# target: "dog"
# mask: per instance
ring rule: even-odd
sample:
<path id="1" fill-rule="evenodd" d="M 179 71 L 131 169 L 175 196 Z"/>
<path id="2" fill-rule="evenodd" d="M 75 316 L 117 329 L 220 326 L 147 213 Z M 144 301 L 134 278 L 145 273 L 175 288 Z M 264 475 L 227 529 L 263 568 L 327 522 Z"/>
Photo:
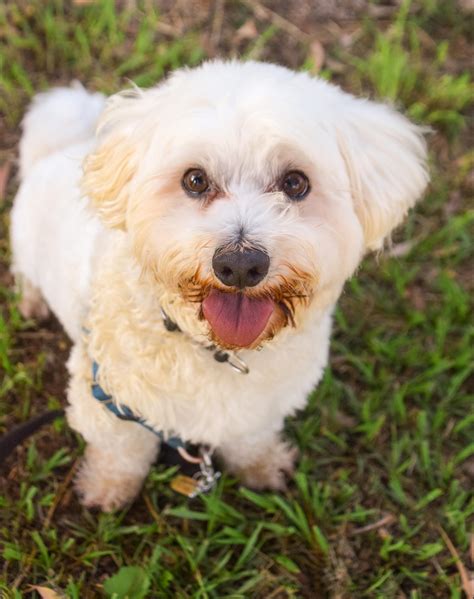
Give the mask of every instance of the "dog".
<path id="1" fill-rule="evenodd" d="M 24 119 L 19 164 L 21 183 L 11 215 L 12 269 L 21 294 L 20 310 L 26 318 L 45 318 L 52 309 L 74 343 L 69 361 L 68 422 L 88 442 L 76 484 L 83 504 L 111 512 L 135 499 L 163 441 L 175 438 L 208 447 L 243 484 L 258 489 L 283 489 L 298 454 L 281 436 L 284 419 L 305 406 L 307 396 L 319 382 L 328 359 L 332 312 L 344 286 L 368 251 L 377 250 L 422 195 L 428 182 L 424 131 L 389 106 L 358 98 L 323 80 L 267 63 L 212 61 L 193 69 L 180 69 L 154 88 L 126 90 L 107 99 L 76 84 L 37 95 Z"/>

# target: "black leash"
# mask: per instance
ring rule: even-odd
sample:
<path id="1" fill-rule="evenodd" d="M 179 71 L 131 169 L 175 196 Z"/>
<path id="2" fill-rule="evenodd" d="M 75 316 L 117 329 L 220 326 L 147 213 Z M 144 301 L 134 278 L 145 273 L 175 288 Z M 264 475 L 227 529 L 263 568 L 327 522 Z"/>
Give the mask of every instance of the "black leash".
<path id="1" fill-rule="evenodd" d="M 63 417 L 66 412 L 62 409 L 56 409 L 41 414 L 15 427 L 0 438 L 0 468 L 16 447 L 17 447 L 42 427 L 53 422 L 58 418 Z M 199 471 L 199 466 L 188 461 L 182 458 L 178 451 L 165 443 L 162 443 L 160 450 L 158 462 L 170 466 L 178 466 L 180 472 L 188 476 L 192 476 Z M 186 444 L 187 451 L 192 455 L 198 455 L 199 451 L 198 446 L 194 445 Z"/>
<path id="2" fill-rule="evenodd" d="M 58 418 L 64 416 L 64 409 L 58 409 L 49 411 L 32 418 L 26 422 L 17 426 L 0 438 L 0 465 L 5 461 L 8 456 L 12 453 L 14 449 L 30 436 L 43 426 L 52 422 Z"/>

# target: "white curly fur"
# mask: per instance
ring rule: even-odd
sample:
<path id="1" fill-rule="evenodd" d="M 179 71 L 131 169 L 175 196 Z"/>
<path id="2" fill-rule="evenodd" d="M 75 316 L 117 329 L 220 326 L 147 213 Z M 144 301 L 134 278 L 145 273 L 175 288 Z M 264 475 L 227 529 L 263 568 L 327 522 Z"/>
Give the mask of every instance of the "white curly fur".
<path id="1" fill-rule="evenodd" d="M 181 70 L 150 91 L 137 89 L 112 96 L 103 111 L 104 99 L 79 87 L 54 90 L 38 97 L 25 117 L 20 159 L 21 183 L 12 214 L 13 270 L 23 291 L 23 311 L 28 314 L 45 315 L 44 298 L 75 343 L 71 353 L 68 420 L 89 444 L 77 486 L 85 504 L 111 510 L 133 499 L 158 451 L 157 437 L 136 424 L 121 422 L 91 396 L 91 361 L 100 363 L 100 382 L 104 389 L 160 429 L 190 441 L 212 445 L 234 473 L 253 486 L 282 488 L 281 470 L 290 471 L 296 452 L 279 440 L 284 418 L 305 406 L 306 397 L 320 379 L 327 361 L 332 311 L 346 279 L 353 274 L 366 250 L 378 248 L 422 193 L 427 183 L 426 151 L 420 130 L 390 107 L 352 97 L 331 84 L 273 65 L 250 62 L 211 62 L 193 70 Z M 271 260 L 269 274 L 252 293 L 278 294 L 283 287 L 308 297 L 294 304 L 294 326 L 283 318 L 272 320 L 256 345 L 239 351 L 251 371 L 245 376 L 214 360 L 205 346 L 213 336 L 206 321 L 200 317 L 200 302 L 191 301 L 190 293 L 220 286 L 211 268 L 215 250 L 238 236 L 265 249 Z M 193 166 L 205 168 L 222 192 L 209 203 L 189 198 L 180 186 L 184 171 Z M 304 171 L 311 181 L 311 192 L 302 202 L 290 202 L 274 184 L 288 168 Z M 166 331 L 160 313 L 162 307 L 183 332 Z M 101 112 L 97 136 L 92 132 Z"/>

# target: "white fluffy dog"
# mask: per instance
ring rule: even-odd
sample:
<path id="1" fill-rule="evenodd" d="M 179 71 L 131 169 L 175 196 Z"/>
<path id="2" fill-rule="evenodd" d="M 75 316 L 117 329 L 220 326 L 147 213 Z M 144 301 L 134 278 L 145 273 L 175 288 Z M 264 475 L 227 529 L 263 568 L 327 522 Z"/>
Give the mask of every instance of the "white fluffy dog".
<path id="1" fill-rule="evenodd" d="M 20 150 L 21 185 L 12 214 L 13 269 L 22 293 L 21 311 L 27 317 L 44 317 L 51 307 L 74 342 L 70 362 L 68 423 L 85 437 L 87 447 L 77 485 L 84 504 L 112 510 L 134 499 L 159 449 L 160 437 L 137 423 L 121 420 L 91 393 L 94 384 L 121 409 L 125 406 L 163 436 L 178 436 L 185 441 L 211 446 L 230 471 L 251 487 L 281 489 L 292 470 L 296 452 L 279 437 L 285 417 L 304 407 L 307 396 L 320 379 L 327 361 L 332 311 L 347 278 L 351 277 L 367 250 L 379 248 L 427 186 L 426 151 L 421 131 L 390 107 L 355 98 L 327 82 L 277 66 L 253 62 L 210 62 L 192 70 L 182 69 L 151 90 L 133 89 L 105 99 L 80 87 L 62 88 L 37 96 L 25 118 Z"/>

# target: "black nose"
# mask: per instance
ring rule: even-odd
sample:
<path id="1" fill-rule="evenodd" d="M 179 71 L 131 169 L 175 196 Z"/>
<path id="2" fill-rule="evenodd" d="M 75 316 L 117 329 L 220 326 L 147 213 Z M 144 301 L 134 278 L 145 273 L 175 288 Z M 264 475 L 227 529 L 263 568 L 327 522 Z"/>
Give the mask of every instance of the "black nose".
<path id="1" fill-rule="evenodd" d="M 255 286 L 265 277 L 269 270 L 270 260 L 269 256 L 263 251 L 256 249 L 246 249 L 242 250 L 227 251 L 217 250 L 214 255 L 212 263 L 215 274 L 222 283 L 227 286 L 237 287 L 241 289 Z"/>

